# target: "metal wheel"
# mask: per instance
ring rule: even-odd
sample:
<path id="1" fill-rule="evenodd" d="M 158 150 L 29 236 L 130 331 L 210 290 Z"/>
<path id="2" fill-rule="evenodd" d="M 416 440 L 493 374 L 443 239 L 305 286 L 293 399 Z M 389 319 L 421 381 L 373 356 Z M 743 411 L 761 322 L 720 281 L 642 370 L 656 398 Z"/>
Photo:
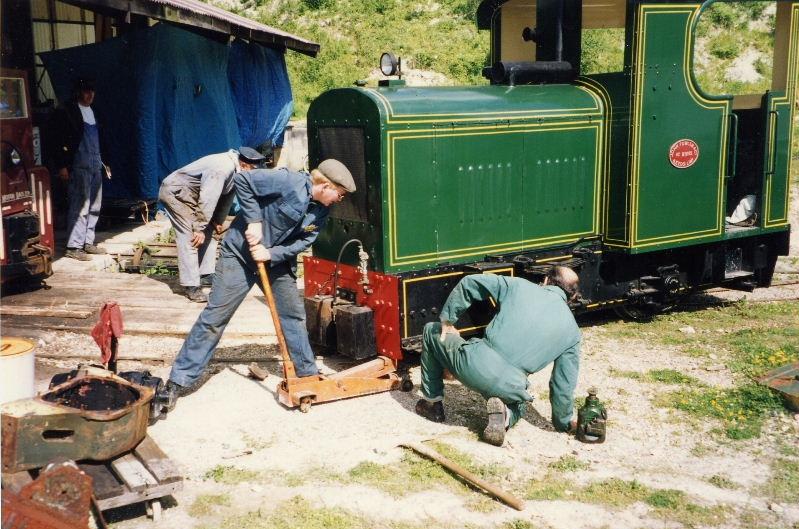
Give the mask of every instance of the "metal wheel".
<path id="1" fill-rule="evenodd" d="M 303 413 L 307 413 L 310 411 L 312 404 L 312 397 L 308 396 L 304 397 L 302 397 L 300 401 L 300 411 Z"/>
<path id="2" fill-rule="evenodd" d="M 409 378 L 411 377 L 404 377 L 401 382 L 400 389 L 401 391 L 405 392 L 409 392 L 413 390 L 414 386 L 413 381 Z"/>
<path id="3" fill-rule="evenodd" d="M 623 305 L 614 308 L 614 312 L 621 318 L 625 320 L 643 323 L 651 321 L 656 312 L 646 307 L 639 305 Z"/>

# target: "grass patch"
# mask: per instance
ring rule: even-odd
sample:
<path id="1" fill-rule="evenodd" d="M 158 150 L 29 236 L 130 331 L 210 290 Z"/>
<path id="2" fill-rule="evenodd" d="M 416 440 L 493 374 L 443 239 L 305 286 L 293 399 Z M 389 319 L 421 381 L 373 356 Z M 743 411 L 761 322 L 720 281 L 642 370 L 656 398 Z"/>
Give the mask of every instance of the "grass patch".
<path id="1" fill-rule="evenodd" d="M 778 458 L 772 462 L 772 474 L 769 480 L 763 487 L 763 493 L 768 497 L 779 502 L 792 503 L 799 502 L 799 461 L 790 459 Z"/>
<path id="2" fill-rule="evenodd" d="M 602 481 L 590 483 L 575 495 L 575 499 L 588 503 L 597 503 L 617 507 L 624 507 L 643 500 L 650 494 L 650 489 L 634 480 L 630 481 L 614 478 Z"/>
<path id="3" fill-rule="evenodd" d="M 572 455 L 564 455 L 558 460 L 549 464 L 549 469 L 561 472 L 573 472 L 590 468 L 590 464 L 580 460 L 576 457 Z"/>
<path id="4" fill-rule="evenodd" d="M 652 492 L 644 501 L 654 509 L 654 516 L 667 520 L 678 522 L 688 527 L 707 526 L 718 526 L 726 521 L 729 509 L 724 506 L 717 506 L 707 507 L 695 504 L 687 500 L 685 493 L 681 491 L 672 489 L 663 489 Z"/>
<path id="5" fill-rule="evenodd" d="M 738 488 L 738 485 L 727 477 L 720 474 L 716 474 L 712 476 L 706 480 L 711 484 L 719 488 L 724 489 L 732 490 Z"/>
<path id="6" fill-rule="evenodd" d="M 672 370 L 651 370 L 645 374 L 617 370 L 617 375 L 642 380 L 691 386 L 661 395 L 657 400 L 657 404 L 683 411 L 695 417 L 721 421 L 720 431 L 730 439 L 747 439 L 759 436 L 764 422 L 770 412 L 783 410 L 781 401 L 767 389 L 754 383 L 752 379 L 776 367 L 799 360 L 799 304 L 792 302 L 754 303 L 740 302 L 729 305 L 688 312 L 676 312 L 659 316 L 647 324 L 614 322 L 606 327 L 609 334 L 625 337 L 653 339 L 661 344 L 675 346 L 688 355 L 696 356 L 703 351 L 713 351 L 734 374 L 737 387 L 724 389 L 705 387 L 693 378 Z M 689 325 L 695 329 L 696 333 L 684 333 L 679 330 Z"/>
<path id="7" fill-rule="evenodd" d="M 298 496 L 281 503 L 272 510 L 268 511 L 261 509 L 227 518 L 222 523 L 215 525 L 213 529 L 373 529 L 441 529 L 447 527 L 430 520 L 426 520 L 422 523 L 416 524 L 401 522 L 373 520 L 343 508 L 319 507 L 313 507 L 310 501 Z"/>
<path id="8" fill-rule="evenodd" d="M 527 520 L 521 519 L 517 519 L 506 522 L 501 525 L 499 529 L 535 529 L 538 527 L 531 522 Z"/>
<path id="9" fill-rule="evenodd" d="M 193 517 L 198 518 L 213 514 L 215 510 L 214 507 L 221 506 L 228 507 L 231 503 L 230 496 L 226 494 L 222 494 L 218 495 L 199 495 L 188 509 L 188 514 Z"/>
<path id="10" fill-rule="evenodd" d="M 739 387 L 730 389 L 709 388 L 705 389 L 684 389 L 668 393 L 658 397 L 655 404 L 671 407 L 688 413 L 695 416 L 711 418 L 721 421 L 723 431 L 727 438 L 738 440 L 755 438 L 759 436 L 769 411 L 783 410 L 781 400 L 767 388 L 753 383 L 749 383 Z"/>
<path id="11" fill-rule="evenodd" d="M 207 479 L 211 479 L 217 483 L 232 485 L 244 482 L 253 481 L 259 477 L 259 473 L 254 471 L 242 469 L 232 466 L 217 465 L 205 473 L 204 478 Z"/>
<path id="12" fill-rule="evenodd" d="M 610 375 L 619 378 L 626 378 L 643 382 L 652 382 L 670 384 L 680 384 L 703 385 L 697 378 L 682 374 L 678 371 L 671 369 L 656 369 L 650 370 L 645 373 L 636 371 L 618 370 L 611 368 Z"/>
<path id="13" fill-rule="evenodd" d="M 647 372 L 647 378 L 654 382 L 669 384 L 679 384 L 702 385 L 700 381 L 693 377 L 683 374 L 678 371 L 671 369 L 658 369 L 656 370 L 651 370 Z"/>
<path id="14" fill-rule="evenodd" d="M 555 478 L 548 476 L 540 480 L 535 480 L 528 482 L 524 489 L 524 498 L 528 500 L 544 501 L 548 501 L 565 499 L 568 491 L 573 489 L 573 484 L 569 481 L 559 478 Z"/>
<path id="15" fill-rule="evenodd" d="M 410 450 L 406 450 L 401 461 L 397 464 L 383 465 L 368 461 L 360 463 L 348 471 L 341 480 L 346 483 L 365 485 L 382 491 L 395 498 L 440 487 L 468 496 L 467 507 L 471 510 L 482 512 L 496 508 L 496 503 L 492 500 L 484 501 L 487 497 L 481 492 L 475 491 L 435 462 L 420 456 Z M 496 482 L 502 480 L 511 470 L 506 466 L 494 464 L 480 464 L 470 456 L 445 443 L 435 442 L 429 445 L 449 459 L 484 479 Z"/>

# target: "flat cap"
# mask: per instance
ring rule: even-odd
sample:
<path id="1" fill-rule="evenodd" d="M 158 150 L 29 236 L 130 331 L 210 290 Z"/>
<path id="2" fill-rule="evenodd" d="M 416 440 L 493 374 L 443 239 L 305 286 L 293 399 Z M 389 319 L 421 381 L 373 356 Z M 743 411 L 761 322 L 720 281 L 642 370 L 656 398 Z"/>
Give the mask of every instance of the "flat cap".
<path id="1" fill-rule="evenodd" d="M 256 150 L 252 148 L 244 146 L 241 146 L 238 150 L 239 154 L 239 158 L 243 161 L 247 163 L 255 165 L 259 165 L 267 160 L 266 159 L 265 156 L 260 153 Z"/>
<path id="2" fill-rule="evenodd" d="M 326 159 L 319 164 L 317 168 L 326 178 L 335 184 L 340 186 L 345 189 L 348 193 L 354 193 L 356 190 L 356 186 L 352 175 L 345 165 L 339 161 L 334 159 Z"/>

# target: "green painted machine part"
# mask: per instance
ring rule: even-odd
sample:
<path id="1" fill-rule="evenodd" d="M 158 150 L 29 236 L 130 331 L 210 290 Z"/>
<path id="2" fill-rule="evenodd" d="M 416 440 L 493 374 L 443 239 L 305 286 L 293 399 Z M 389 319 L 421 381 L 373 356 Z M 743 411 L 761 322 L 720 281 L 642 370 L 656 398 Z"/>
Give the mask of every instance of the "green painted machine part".
<path id="1" fill-rule="evenodd" d="M 606 427 L 607 413 L 604 406 L 597 397 L 597 388 L 589 388 L 587 397 L 583 406 L 578 410 L 578 419 L 576 432 L 576 436 L 579 441 L 586 443 L 601 443 L 605 441 L 606 435 Z"/>

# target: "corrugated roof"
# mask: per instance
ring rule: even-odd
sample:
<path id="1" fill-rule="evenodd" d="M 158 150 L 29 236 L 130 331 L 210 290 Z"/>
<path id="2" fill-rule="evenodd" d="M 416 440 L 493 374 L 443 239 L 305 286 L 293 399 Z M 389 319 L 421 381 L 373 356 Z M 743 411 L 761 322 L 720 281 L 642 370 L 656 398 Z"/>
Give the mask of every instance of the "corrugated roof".
<path id="1" fill-rule="evenodd" d="M 67 3 L 105 14 L 123 15 L 128 14 L 143 15 L 151 18 L 228 34 L 264 44 L 288 48 L 315 57 L 319 50 L 319 44 L 314 42 L 241 16 L 198 0 L 60 0 Z"/>

